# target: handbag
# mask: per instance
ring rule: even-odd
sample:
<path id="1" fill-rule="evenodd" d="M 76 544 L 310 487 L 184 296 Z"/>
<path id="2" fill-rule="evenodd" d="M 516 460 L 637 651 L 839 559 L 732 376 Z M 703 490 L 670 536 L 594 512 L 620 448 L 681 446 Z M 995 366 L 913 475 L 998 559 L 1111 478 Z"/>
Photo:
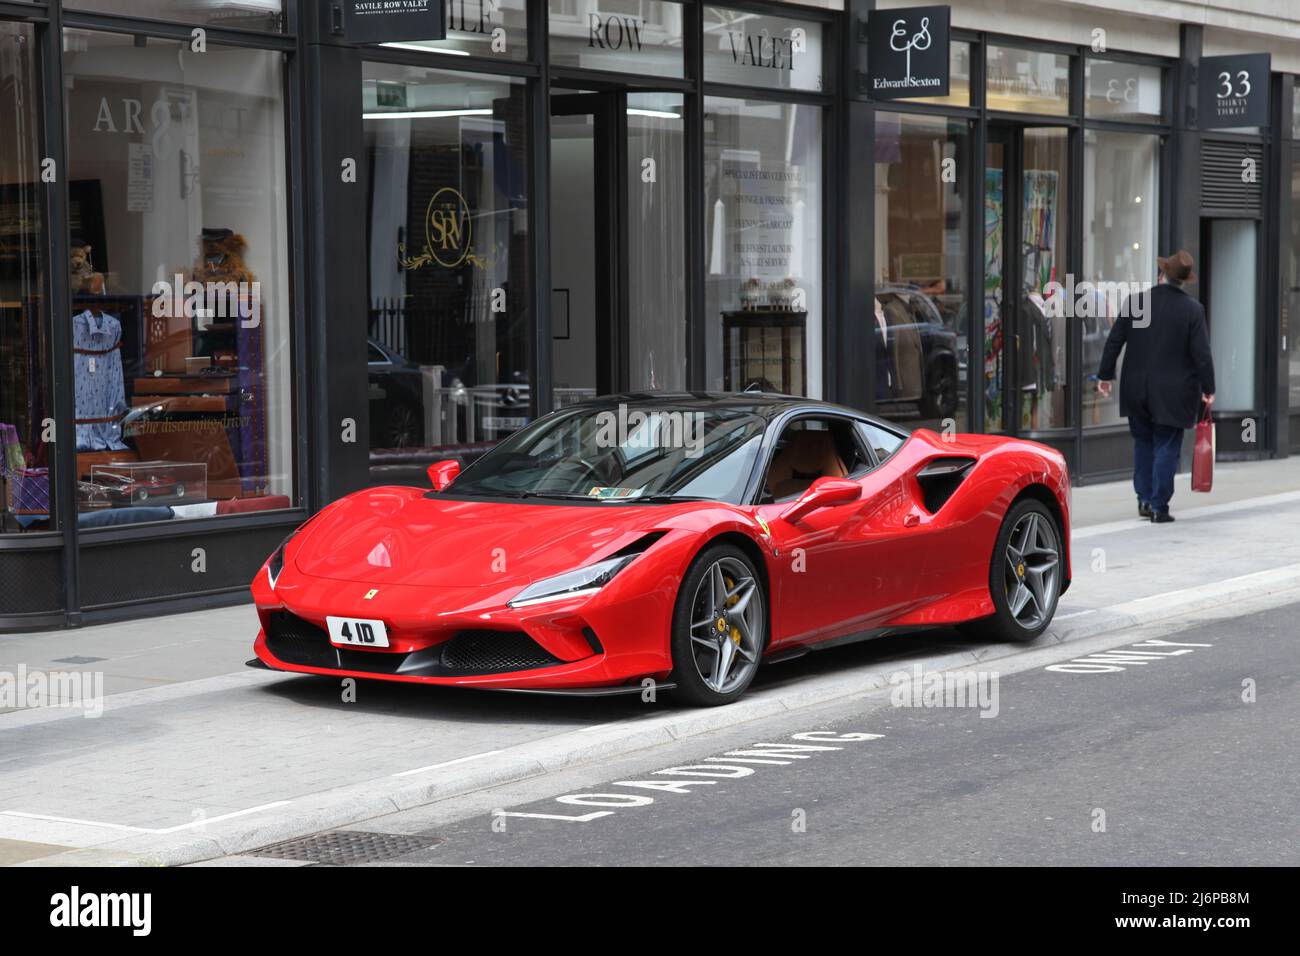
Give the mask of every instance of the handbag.
<path id="1" fill-rule="evenodd" d="M 1211 413 L 1211 405 L 1203 404 L 1202 414 L 1195 427 L 1195 437 L 1193 453 L 1191 490 L 1195 492 L 1208 492 L 1212 491 L 1216 441 L 1215 425 Z"/>
<path id="2" fill-rule="evenodd" d="M 26 468 L 26 456 L 22 448 L 16 428 L 11 424 L 0 423 L 0 476 L 5 479 L 8 486 L 6 500 L 0 503 L 5 505 L 12 514 L 44 518 L 49 513 L 50 481 L 48 468 Z"/>

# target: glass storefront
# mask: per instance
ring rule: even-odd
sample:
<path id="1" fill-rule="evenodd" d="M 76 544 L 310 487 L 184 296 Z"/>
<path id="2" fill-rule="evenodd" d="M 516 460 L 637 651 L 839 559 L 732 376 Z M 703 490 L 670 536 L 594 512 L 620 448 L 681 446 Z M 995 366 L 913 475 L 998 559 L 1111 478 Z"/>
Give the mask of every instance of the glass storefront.
<path id="1" fill-rule="evenodd" d="M 367 328 L 370 436 L 371 449 L 425 450 L 433 457 L 487 446 L 527 423 L 530 415 L 529 355 L 530 287 L 528 266 L 526 97 L 523 81 L 369 62 L 363 64 L 364 153 L 370 188 L 366 226 L 368 307 Z"/>
<path id="2" fill-rule="evenodd" d="M 704 107 L 705 209 L 707 228 L 707 279 L 706 283 L 707 383 L 711 389 L 738 391 L 752 388 L 815 397 L 822 396 L 822 109 L 816 106 L 707 96 Z"/>
<path id="3" fill-rule="evenodd" d="M 69 29 L 63 34 L 68 156 L 70 292 L 75 392 L 78 525 L 91 528 L 288 508 L 295 503 L 290 293 L 283 54 L 211 44 L 200 54 L 178 41 Z"/>
<path id="4" fill-rule="evenodd" d="M 957 174 L 970 163 L 970 121 L 933 116 L 877 112 L 875 132 L 875 220 L 876 286 L 873 306 L 874 386 L 877 412 L 892 419 L 936 429 L 967 431 L 968 326 L 972 302 L 969 292 L 968 230 L 971 211 L 966 178 Z"/>
<path id="5" fill-rule="evenodd" d="M 52 0 L 19 23 L 0 20 L 0 552 L 46 551 L 39 577 L 64 590 L 67 614 L 198 593 L 189 578 L 163 579 L 192 546 L 231 542 L 218 591 L 242 591 L 255 554 L 325 503 L 368 482 L 424 483 L 427 464 L 446 457 L 468 462 L 545 411 L 606 392 L 763 389 L 847 402 L 910 427 L 1023 434 L 1056 446 L 1090 476 L 1116 472 L 1126 437 L 1116 398 L 1099 397 L 1095 369 L 1125 291 L 1151 281 L 1179 226 L 1169 198 L 1180 195 L 1170 85 L 1172 59 L 953 28 L 947 95 L 873 102 L 840 45 L 855 13 L 832 3 L 785 7 L 745 0 L 446 0 L 448 37 L 352 47 L 290 1 Z M 1273 348 L 1264 286 L 1239 287 L 1282 233 L 1282 348 L 1291 364 L 1289 408 L 1300 411 L 1300 350 L 1287 346 L 1289 316 L 1300 314 L 1300 147 L 1277 184 L 1292 195 L 1289 221 L 1215 219 L 1201 256 L 1220 372 L 1220 413 L 1267 414 L 1261 351 Z M 96 581 L 107 567 L 147 567 L 129 598 Z M 58 190 L 42 189 L 42 161 L 51 151 L 66 159 Z M 41 69 L 41 53 L 62 52 L 62 76 Z M 51 98 L 63 106 L 63 129 L 44 126 Z M 63 32 L 50 34 L 44 11 L 62 9 Z M 203 53 L 186 39 L 195 25 L 208 31 Z"/>
<path id="6" fill-rule="evenodd" d="M 41 117 L 35 31 L 29 25 L 0 22 L 0 533 L 50 529 L 54 516 L 51 506 L 51 467 L 55 450 L 49 357 L 51 353 L 49 309 L 44 292 L 46 275 L 44 202 L 39 190 L 41 159 Z"/>
<path id="7" fill-rule="evenodd" d="M 1073 297 L 1077 322 L 1082 328 L 1082 411 L 1084 428 L 1121 424 L 1117 389 L 1109 398 L 1103 397 L 1094 385 L 1106 339 L 1129 294 L 1157 281 L 1160 142 L 1159 136 L 1088 129 L 1085 135 L 1084 170 L 1084 248 L 1083 285 Z"/>

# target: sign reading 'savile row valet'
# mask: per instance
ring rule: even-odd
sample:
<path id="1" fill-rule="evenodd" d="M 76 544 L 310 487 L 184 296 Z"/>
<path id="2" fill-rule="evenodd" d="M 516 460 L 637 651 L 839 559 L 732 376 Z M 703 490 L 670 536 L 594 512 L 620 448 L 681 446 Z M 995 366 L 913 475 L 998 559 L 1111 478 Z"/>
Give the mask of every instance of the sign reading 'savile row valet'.
<path id="1" fill-rule="evenodd" d="M 926 6 L 875 11 L 868 18 L 868 65 L 870 76 L 870 95 L 876 99 L 891 99 L 924 96 L 947 96 L 949 91 L 950 6 Z"/>
<path id="2" fill-rule="evenodd" d="M 344 34 L 350 42 L 365 43 L 405 42 L 444 39 L 446 35 L 444 0 L 342 0 Z"/>
<path id="3" fill-rule="evenodd" d="M 1202 129 L 1216 129 L 1246 127 L 1265 127 L 1269 125 L 1269 83 L 1272 57 L 1267 53 L 1254 53 L 1201 58 L 1199 69 L 1199 95 L 1198 126 Z"/>

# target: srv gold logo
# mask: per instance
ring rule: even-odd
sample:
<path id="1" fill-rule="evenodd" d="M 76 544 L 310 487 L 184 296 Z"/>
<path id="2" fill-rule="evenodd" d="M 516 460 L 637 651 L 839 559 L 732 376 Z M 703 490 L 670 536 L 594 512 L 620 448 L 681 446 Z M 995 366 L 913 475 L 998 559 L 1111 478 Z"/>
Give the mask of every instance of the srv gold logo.
<path id="1" fill-rule="evenodd" d="M 433 263 L 449 269 L 458 267 L 466 262 L 478 268 L 484 268 L 488 261 L 474 253 L 472 244 L 473 220 L 468 203 L 459 191 L 451 187 L 443 187 L 436 192 L 425 210 L 425 243 L 421 254 L 408 257 L 403 243 L 398 246 L 399 261 L 405 269 L 414 270 Z"/>

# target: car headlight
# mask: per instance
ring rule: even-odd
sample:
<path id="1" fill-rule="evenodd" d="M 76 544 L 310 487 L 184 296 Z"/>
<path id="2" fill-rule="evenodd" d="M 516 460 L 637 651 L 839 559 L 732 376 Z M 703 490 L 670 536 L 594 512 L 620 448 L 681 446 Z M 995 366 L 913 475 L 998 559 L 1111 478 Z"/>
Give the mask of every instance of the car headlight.
<path id="1" fill-rule="evenodd" d="M 506 604 L 510 607 L 517 607 L 558 600 L 594 593 L 598 591 L 638 555 L 630 554 L 607 559 L 579 569 L 539 581 L 528 586 Z"/>
<path id="2" fill-rule="evenodd" d="M 301 527 L 291 532 L 283 540 L 269 558 L 266 565 L 269 583 L 273 591 L 284 567 L 286 546 L 301 529 Z"/>

